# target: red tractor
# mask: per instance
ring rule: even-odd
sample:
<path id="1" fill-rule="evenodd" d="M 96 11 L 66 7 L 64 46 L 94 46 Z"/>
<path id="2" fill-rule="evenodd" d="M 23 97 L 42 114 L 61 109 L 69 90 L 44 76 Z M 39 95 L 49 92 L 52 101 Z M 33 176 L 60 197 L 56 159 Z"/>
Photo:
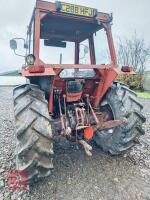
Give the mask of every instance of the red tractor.
<path id="1" fill-rule="evenodd" d="M 93 139 L 101 149 L 113 155 L 117 155 L 122 153 L 132 147 L 136 143 L 139 136 L 145 134 L 142 125 L 145 121 L 144 116 L 140 113 L 143 107 L 139 102 L 135 93 L 129 89 L 129 87 L 121 83 L 115 81 L 116 77 L 121 74 L 134 74 L 131 66 L 118 67 L 111 29 L 112 19 L 112 15 L 106 13 L 98 12 L 97 9 L 60 2 L 53 3 L 37 0 L 36 4 L 27 32 L 27 38 L 24 45 L 26 52 L 25 61 L 26 65 L 22 67 L 21 75 L 29 79 L 30 83 L 16 87 L 13 92 L 14 100 L 14 108 L 16 127 L 17 148 L 16 149 L 16 163 L 19 170 L 28 170 L 28 180 L 32 180 L 35 178 L 45 177 L 51 174 L 51 170 L 53 167 L 53 141 L 55 137 L 59 138 L 64 137 L 72 143 L 76 144 L 80 142 L 87 155 L 91 156 L 92 146 L 88 143 Z M 40 40 L 43 40 L 45 46 L 61 47 L 66 48 L 66 42 L 74 44 L 74 64 L 48 64 L 40 59 Z M 99 31 L 105 31 L 111 60 L 110 64 L 97 64 L 96 60 L 95 51 L 99 44 L 94 44 L 94 35 Z M 81 43 L 86 40 L 88 41 L 89 47 L 90 64 L 80 64 L 80 56 Z M 11 48 L 15 51 L 17 48 L 17 44 L 16 40 L 22 38 L 16 38 L 10 41 Z M 87 47 L 83 50 L 87 53 Z M 51 54 L 55 54 L 54 50 Z"/>

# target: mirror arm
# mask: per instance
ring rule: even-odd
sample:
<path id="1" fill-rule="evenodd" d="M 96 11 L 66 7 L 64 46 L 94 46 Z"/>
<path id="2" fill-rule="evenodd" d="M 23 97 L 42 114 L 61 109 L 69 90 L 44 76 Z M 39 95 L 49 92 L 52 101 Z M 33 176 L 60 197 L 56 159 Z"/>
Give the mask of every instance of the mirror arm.
<path id="1" fill-rule="evenodd" d="M 17 55 L 16 50 L 14 50 L 14 54 L 18 56 L 26 58 L 24 57 L 27 57 L 20 54 L 18 54 Z"/>

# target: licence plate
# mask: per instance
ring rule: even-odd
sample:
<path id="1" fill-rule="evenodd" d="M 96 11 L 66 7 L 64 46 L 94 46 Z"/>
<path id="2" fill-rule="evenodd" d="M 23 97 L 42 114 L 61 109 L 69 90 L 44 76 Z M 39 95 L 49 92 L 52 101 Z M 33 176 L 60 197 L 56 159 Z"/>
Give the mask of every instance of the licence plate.
<path id="1" fill-rule="evenodd" d="M 65 13 L 69 13 L 70 14 L 83 16 L 90 17 L 94 17 L 96 15 L 97 11 L 97 10 L 92 8 L 81 6 L 76 5 L 67 3 L 59 2 L 60 4 L 60 11 Z"/>

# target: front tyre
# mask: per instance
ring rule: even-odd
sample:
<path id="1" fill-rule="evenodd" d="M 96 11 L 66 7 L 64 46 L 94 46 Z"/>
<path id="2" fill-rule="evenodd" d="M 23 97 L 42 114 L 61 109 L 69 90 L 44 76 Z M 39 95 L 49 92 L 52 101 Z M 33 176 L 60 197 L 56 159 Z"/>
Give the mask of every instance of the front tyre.
<path id="1" fill-rule="evenodd" d="M 109 116 L 109 120 L 127 118 L 128 122 L 128 124 L 127 125 L 123 125 L 110 129 L 95 132 L 94 139 L 98 146 L 102 148 L 104 150 L 103 151 L 111 153 L 112 155 L 116 155 L 120 154 L 134 146 L 139 136 L 145 134 L 144 130 L 142 129 L 142 125 L 145 121 L 145 117 L 141 114 L 143 107 L 139 102 L 135 93 L 132 91 L 126 86 L 120 83 L 114 83 L 110 88 L 106 94 L 103 100 L 100 108 L 101 112 L 106 112 Z"/>

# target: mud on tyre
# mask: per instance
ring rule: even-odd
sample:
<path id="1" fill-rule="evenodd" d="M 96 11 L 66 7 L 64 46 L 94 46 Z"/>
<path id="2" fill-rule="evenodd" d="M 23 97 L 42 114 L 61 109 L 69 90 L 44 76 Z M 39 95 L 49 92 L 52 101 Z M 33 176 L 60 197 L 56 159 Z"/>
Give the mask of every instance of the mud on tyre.
<path id="1" fill-rule="evenodd" d="M 52 157 L 53 153 L 52 132 L 51 128 L 47 102 L 45 98 L 44 92 L 40 90 L 38 86 L 32 85 L 26 84 L 28 85 L 23 85 L 15 88 L 13 92 L 14 100 L 14 108 L 16 128 L 16 138 L 17 142 L 16 153 L 16 165 L 18 170 L 22 170 L 27 172 L 27 180 L 32 180 L 40 178 L 45 177 L 51 174 L 51 169 L 53 168 Z"/>
<path id="2" fill-rule="evenodd" d="M 109 120 L 114 119 L 116 119 L 127 118 L 128 122 L 128 124 L 126 125 L 122 125 L 115 128 L 101 131 L 96 131 L 94 138 L 94 139 L 98 146 L 102 148 L 105 152 L 108 152 L 114 155 L 120 154 L 125 151 L 129 149 L 137 143 L 137 138 L 138 140 L 139 136 L 144 134 L 145 133 L 143 129 L 142 130 L 142 125 L 145 121 L 145 117 L 141 114 L 143 107 L 139 102 L 135 93 L 131 90 L 125 85 L 115 82 L 109 89 L 102 102 L 100 109 L 103 113 L 103 111 L 109 113 L 109 116 L 111 116 Z"/>

